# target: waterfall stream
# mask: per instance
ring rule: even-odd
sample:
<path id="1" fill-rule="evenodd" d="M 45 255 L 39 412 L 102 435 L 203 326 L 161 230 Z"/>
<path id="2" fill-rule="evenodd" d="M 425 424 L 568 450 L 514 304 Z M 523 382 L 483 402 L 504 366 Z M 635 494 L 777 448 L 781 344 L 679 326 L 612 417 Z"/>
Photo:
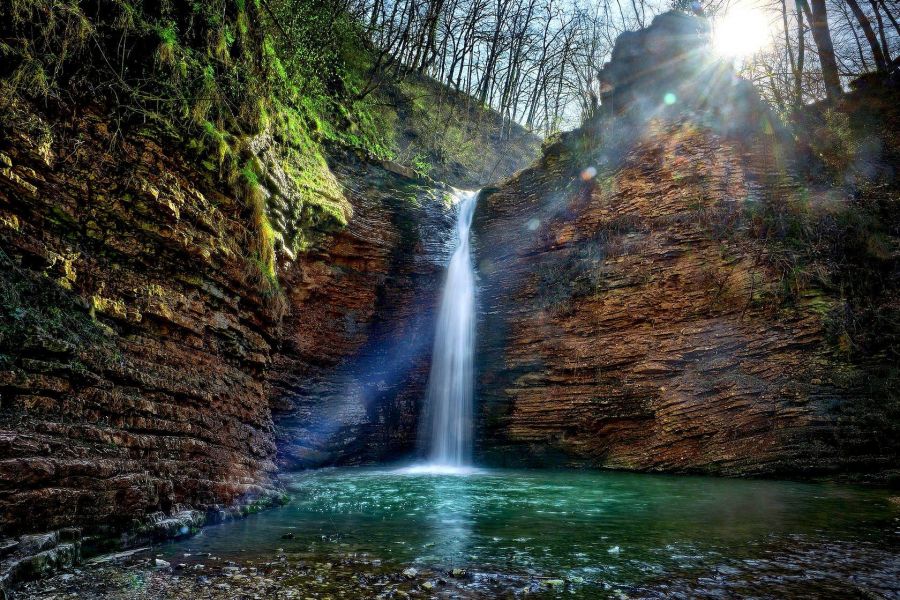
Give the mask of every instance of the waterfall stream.
<path id="1" fill-rule="evenodd" d="M 478 192 L 455 191 L 458 207 L 456 231 L 457 243 L 449 264 L 440 301 L 425 408 L 426 417 L 423 421 L 422 434 L 427 441 L 428 461 L 434 467 L 463 467 L 470 462 L 472 447 L 472 417 L 475 280 L 469 241 L 471 225 Z"/>

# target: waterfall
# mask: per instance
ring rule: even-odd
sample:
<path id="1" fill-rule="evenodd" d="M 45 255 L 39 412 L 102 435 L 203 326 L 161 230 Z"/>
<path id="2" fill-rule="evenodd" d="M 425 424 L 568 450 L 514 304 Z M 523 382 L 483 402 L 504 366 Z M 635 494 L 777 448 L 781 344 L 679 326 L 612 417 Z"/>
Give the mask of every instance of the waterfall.
<path id="1" fill-rule="evenodd" d="M 422 430 L 428 441 L 428 460 L 434 466 L 459 467 L 469 464 L 472 447 L 472 418 L 475 278 L 470 249 L 470 229 L 478 192 L 455 192 L 458 209 L 456 229 L 456 246 L 449 264 L 440 301 L 426 400 L 426 416 Z"/>

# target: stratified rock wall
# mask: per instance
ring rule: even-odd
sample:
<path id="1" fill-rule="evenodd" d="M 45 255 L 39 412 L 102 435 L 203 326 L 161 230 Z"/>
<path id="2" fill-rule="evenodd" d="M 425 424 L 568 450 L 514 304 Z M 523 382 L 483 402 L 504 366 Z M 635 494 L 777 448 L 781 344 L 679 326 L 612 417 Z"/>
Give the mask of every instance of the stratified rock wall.
<path id="1" fill-rule="evenodd" d="M 112 129 L 99 112 L 56 118 L 22 106 L 5 122 L 0 147 L 0 249 L 3 321 L 0 331 L 0 511 L 3 535 L 71 526 L 125 530 L 189 508 L 214 511 L 277 494 L 276 461 L 285 467 L 370 461 L 413 449 L 419 396 L 426 377 L 432 314 L 453 217 L 443 192 L 426 182 L 415 182 L 347 155 L 333 166 L 352 204 L 352 217 L 346 230 L 311 231 L 309 251 L 280 260 L 279 275 L 286 302 L 261 294 L 253 268 L 249 209 L 193 158 L 161 146 L 153 135 L 125 135 Z"/>
<path id="2" fill-rule="evenodd" d="M 334 170 L 347 187 L 355 215 L 347 229 L 301 260 L 284 281 L 291 305 L 311 308 L 292 312 L 283 323 L 283 345 L 274 362 L 272 371 L 278 404 L 274 407 L 278 426 L 279 465 L 287 469 L 335 464 L 358 464 L 408 454 L 414 448 L 419 410 L 427 381 L 434 326 L 434 312 L 450 247 L 454 216 L 447 190 L 427 188 L 375 166 L 363 165 L 346 158 Z"/>
<path id="3" fill-rule="evenodd" d="M 575 159 L 549 155 L 545 168 L 527 172 L 487 198 L 480 208 L 477 241 L 484 284 L 481 356 L 482 446 L 485 451 L 536 463 L 566 462 L 623 468 L 754 473 L 808 466 L 816 456 L 818 433 L 829 431 L 824 409 L 834 397 L 821 352 L 821 320 L 815 311 L 816 297 L 805 298 L 795 310 L 780 312 L 768 308 L 764 299 L 774 275 L 767 265 L 764 245 L 741 237 L 744 204 L 761 193 L 750 172 L 754 158 L 745 145 L 674 123 L 643 135 L 627 152 L 620 165 L 584 183 L 575 172 L 569 178 L 552 175 L 554 162 Z"/>
<path id="4" fill-rule="evenodd" d="M 99 524 L 124 526 L 154 511 L 172 511 L 179 504 L 206 507 L 237 502 L 273 491 L 273 429 L 264 374 L 274 342 L 261 300 L 244 282 L 242 244 L 246 237 L 238 202 L 217 190 L 182 157 L 160 147 L 152 138 L 118 136 L 101 117 L 89 114 L 53 124 L 54 138 L 36 114 L 22 115 L 19 124 L 8 121 L 0 150 L 0 234 L 2 242 L 4 313 L 0 383 L 0 508 L 4 532 L 82 525 L 96 528 Z"/>
<path id="5" fill-rule="evenodd" d="M 811 473 L 842 469 L 890 467 L 891 458 L 870 447 L 850 457 L 838 433 L 839 407 L 855 402 L 856 392 L 843 386 L 842 369 L 824 338 L 824 317 L 840 300 L 809 285 L 797 289 L 758 231 L 767 206 L 787 208 L 799 201 L 834 208 L 844 201 L 832 190 L 799 189 L 790 146 L 750 85 L 735 79 L 729 68 L 699 53 L 697 18 L 664 14 L 645 33 L 624 35 L 600 76 L 615 85 L 605 88 L 606 101 L 619 100 L 619 106 L 546 147 L 542 160 L 482 199 L 476 213 L 475 238 L 481 281 L 477 398 L 480 455 L 493 464 L 567 465 L 728 474 Z M 659 43 L 669 35 L 683 35 L 687 26 L 693 42 Z M 675 82 L 658 61 L 668 48 L 667 62 L 682 79 Z M 636 57 L 630 44 L 658 49 Z M 670 50 L 685 45 L 689 57 Z M 702 91 L 729 91 L 709 98 Z M 782 303 L 786 291 L 797 296 Z M 625 69 L 614 62 L 627 57 Z M 720 78 L 710 85 L 709 72 Z"/>

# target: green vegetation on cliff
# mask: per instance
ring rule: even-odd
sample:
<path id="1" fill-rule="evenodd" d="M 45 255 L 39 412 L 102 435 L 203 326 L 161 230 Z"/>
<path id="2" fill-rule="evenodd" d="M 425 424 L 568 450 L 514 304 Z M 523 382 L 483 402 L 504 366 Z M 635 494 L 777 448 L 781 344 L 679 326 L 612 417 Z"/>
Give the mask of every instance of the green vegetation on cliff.
<path id="1" fill-rule="evenodd" d="M 209 2 L 163 2 L 132 0 L 16 0 L 0 5 L 0 106 L 13 113 L 29 102 L 52 112 L 71 113 L 91 103 L 109 112 L 110 129 L 122 135 L 136 130 L 185 148 L 214 177 L 244 199 L 248 225 L 245 247 L 249 274 L 267 297 L 279 296 L 278 258 L 291 259 L 314 243 L 318 234 L 346 226 L 353 210 L 328 165 L 328 147 L 346 147 L 376 160 L 397 159 L 411 165 L 419 175 L 449 176 L 455 184 L 474 184 L 493 173 L 478 171 L 482 148 L 504 143 L 491 134 L 503 120 L 467 97 L 452 94 L 434 103 L 436 96 L 443 98 L 443 87 L 423 77 L 372 88 L 374 58 L 361 23 L 347 14 L 341 4 L 323 0 L 216 0 Z M 519 128 L 516 132 L 522 147 L 503 166 L 507 175 L 536 147 L 535 140 Z"/>
<path id="2" fill-rule="evenodd" d="M 77 110 L 80 105 L 93 102 L 110 111 L 111 128 L 123 133 L 136 129 L 182 144 L 215 176 L 245 198 L 250 226 L 247 243 L 248 265 L 255 266 L 264 292 L 277 291 L 275 247 L 281 233 L 273 228 L 261 183 L 277 169 L 288 177 L 293 202 L 309 221 L 326 228 L 343 226 L 351 213 L 323 157 L 320 140 L 328 137 L 340 140 L 349 127 L 323 127 L 346 111 L 338 100 L 348 94 L 334 85 L 341 80 L 340 40 L 324 39 L 312 46 L 312 28 L 324 31 L 323 25 L 298 13 L 296 22 L 306 26 L 278 34 L 272 9 L 258 1 L 226 0 L 211 2 L 158 2 L 17 0 L 0 8 L 0 50 L 6 59 L 0 69 L 0 101 L 11 110 L 24 99 L 47 105 L 61 112 Z M 364 132 L 351 141 L 378 150 L 378 140 Z M 301 235 L 280 242 L 295 252 L 304 245 Z M 350 25 L 339 22 L 330 27 L 336 37 Z M 261 161 L 260 146 L 270 146 L 274 152 Z M 318 14 L 318 8 L 307 2 L 308 14 Z"/>

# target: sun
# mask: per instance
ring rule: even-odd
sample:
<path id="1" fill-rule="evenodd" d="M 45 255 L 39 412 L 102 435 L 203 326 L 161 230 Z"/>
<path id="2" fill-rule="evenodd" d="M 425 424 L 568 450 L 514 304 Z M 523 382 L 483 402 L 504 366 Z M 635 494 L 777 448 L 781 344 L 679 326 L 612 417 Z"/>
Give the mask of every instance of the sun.
<path id="1" fill-rule="evenodd" d="M 717 53 L 727 58 L 743 58 L 753 54 L 765 46 L 770 41 L 770 25 L 763 12 L 757 9 L 742 7 L 734 7 L 722 16 L 714 20 L 712 42 Z"/>

